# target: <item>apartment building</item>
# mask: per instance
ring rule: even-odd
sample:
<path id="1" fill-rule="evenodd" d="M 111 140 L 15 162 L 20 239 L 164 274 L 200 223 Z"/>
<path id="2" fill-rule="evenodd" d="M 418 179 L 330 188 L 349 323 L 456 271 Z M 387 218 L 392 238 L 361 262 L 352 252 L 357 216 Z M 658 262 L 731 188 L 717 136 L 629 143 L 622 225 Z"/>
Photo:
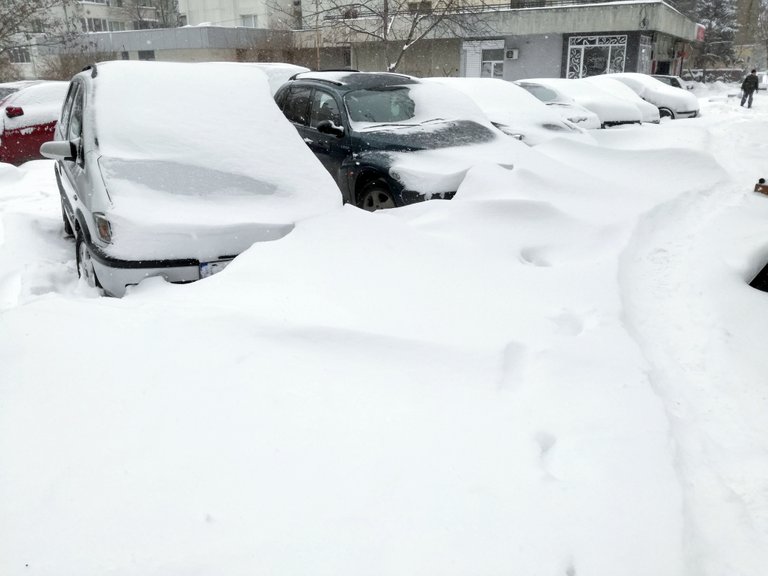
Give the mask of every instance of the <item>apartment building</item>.
<path id="1" fill-rule="evenodd" d="M 431 9 L 430 0 L 390 5 L 401 7 L 389 14 L 389 42 L 399 54 L 398 71 L 419 76 L 486 76 L 511 80 L 534 76 L 577 78 L 605 72 L 630 71 L 653 73 L 679 73 L 696 40 L 697 24 L 663 0 L 509 0 L 504 4 L 487 4 L 474 0 L 476 9 L 463 11 L 459 16 L 472 19 L 472 27 L 433 27 L 425 37 L 402 51 L 401 47 L 409 42 L 404 35 L 413 24 L 414 15 Z M 119 58 L 188 61 L 222 60 L 237 61 L 285 61 L 318 68 L 336 68 L 350 66 L 362 70 L 384 70 L 391 67 L 392 55 L 375 31 L 383 25 L 373 5 L 350 1 L 346 10 L 339 0 L 178 0 L 178 11 L 172 10 L 174 0 L 100 0 L 78 2 L 73 14 L 66 14 L 67 21 L 83 33 L 75 45 L 60 49 Z M 25 76 L 36 77 L 34 59 L 30 53 Z"/>

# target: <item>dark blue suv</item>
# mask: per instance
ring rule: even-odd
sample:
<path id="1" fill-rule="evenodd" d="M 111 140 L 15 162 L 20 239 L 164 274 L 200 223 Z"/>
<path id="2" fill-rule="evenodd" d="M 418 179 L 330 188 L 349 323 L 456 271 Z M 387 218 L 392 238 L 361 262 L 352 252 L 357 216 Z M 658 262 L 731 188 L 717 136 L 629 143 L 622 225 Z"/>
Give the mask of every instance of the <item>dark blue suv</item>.
<path id="1" fill-rule="evenodd" d="M 424 187 L 417 181 L 402 177 L 393 167 L 395 159 L 405 153 L 454 147 L 492 142 L 500 137 L 488 123 L 477 118 L 477 110 L 469 104 L 465 115 L 457 104 L 441 107 L 441 95 L 448 89 L 421 82 L 415 78 L 399 74 L 342 71 L 338 72 L 310 72 L 297 74 L 277 91 L 274 98 L 285 115 L 294 125 L 306 143 L 336 180 L 345 201 L 369 210 L 399 206 L 428 199 L 452 197 L 460 181 L 436 177 L 430 184 L 446 189 L 430 189 L 429 177 Z"/>

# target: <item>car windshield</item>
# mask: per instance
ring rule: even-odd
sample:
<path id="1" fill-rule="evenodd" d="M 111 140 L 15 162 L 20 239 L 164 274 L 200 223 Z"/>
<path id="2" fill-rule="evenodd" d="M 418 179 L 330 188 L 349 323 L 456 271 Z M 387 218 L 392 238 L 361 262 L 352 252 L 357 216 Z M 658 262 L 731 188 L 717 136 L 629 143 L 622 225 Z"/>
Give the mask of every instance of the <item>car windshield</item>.
<path id="1" fill-rule="evenodd" d="M 541 101 L 546 102 L 554 102 L 559 100 L 558 95 L 555 91 L 544 86 L 532 84 L 521 84 L 521 86 Z"/>
<path id="2" fill-rule="evenodd" d="M 413 119 L 415 115 L 415 102 L 409 97 L 409 89 L 403 86 L 376 89 L 356 90 L 345 94 L 345 101 L 351 121 L 358 122 L 397 123 Z"/>
<path id="3" fill-rule="evenodd" d="M 431 123 L 437 125 L 444 121 L 461 120 L 471 120 L 487 124 L 487 120 L 474 102 L 460 92 L 433 84 L 419 83 L 419 84 L 391 86 L 353 90 L 344 95 L 344 101 L 351 121 L 357 129 L 373 129 L 391 127 L 421 126 Z"/>

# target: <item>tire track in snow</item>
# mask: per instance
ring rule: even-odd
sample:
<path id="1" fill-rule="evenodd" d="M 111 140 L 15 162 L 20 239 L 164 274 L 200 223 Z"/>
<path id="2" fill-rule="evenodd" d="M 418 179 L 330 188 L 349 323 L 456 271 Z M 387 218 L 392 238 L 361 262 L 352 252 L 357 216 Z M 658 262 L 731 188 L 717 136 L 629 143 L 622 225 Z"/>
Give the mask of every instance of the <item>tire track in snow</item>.
<path id="1" fill-rule="evenodd" d="M 730 398 L 732 390 L 723 341 L 726 337 L 717 326 L 713 310 L 708 306 L 696 273 L 702 259 L 696 254 L 702 233 L 721 212 L 734 204 L 735 187 L 721 183 L 707 190 L 683 194 L 657 207 L 640 218 L 632 237 L 620 259 L 619 282 L 627 330 L 634 337 L 647 361 L 649 382 L 666 409 L 682 494 L 686 573 L 691 576 L 739 575 L 762 576 L 768 564 L 768 533 L 760 527 L 760 506 L 768 504 L 768 488 L 763 490 L 762 499 L 767 501 L 755 506 L 754 495 L 745 494 L 744 488 L 749 482 L 733 482 L 742 472 L 740 457 L 728 462 L 729 449 L 722 443 L 725 438 L 743 444 L 750 440 L 738 437 L 745 427 L 737 399 Z M 739 446 L 748 451 L 755 447 Z M 726 362 L 717 363 L 725 355 Z"/>

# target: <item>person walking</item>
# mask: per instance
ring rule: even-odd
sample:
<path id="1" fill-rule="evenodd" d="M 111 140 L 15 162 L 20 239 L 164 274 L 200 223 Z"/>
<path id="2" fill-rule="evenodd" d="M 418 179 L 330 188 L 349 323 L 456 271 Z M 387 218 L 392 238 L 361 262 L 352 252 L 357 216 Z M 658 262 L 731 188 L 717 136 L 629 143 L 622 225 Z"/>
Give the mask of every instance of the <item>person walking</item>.
<path id="1" fill-rule="evenodd" d="M 742 81 L 741 89 L 743 93 L 740 106 L 743 106 L 748 100 L 748 108 L 751 108 L 753 100 L 753 93 L 757 90 L 759 83 L 756 73 L 756 69 L 752 69 L 750 74 Z"/>

